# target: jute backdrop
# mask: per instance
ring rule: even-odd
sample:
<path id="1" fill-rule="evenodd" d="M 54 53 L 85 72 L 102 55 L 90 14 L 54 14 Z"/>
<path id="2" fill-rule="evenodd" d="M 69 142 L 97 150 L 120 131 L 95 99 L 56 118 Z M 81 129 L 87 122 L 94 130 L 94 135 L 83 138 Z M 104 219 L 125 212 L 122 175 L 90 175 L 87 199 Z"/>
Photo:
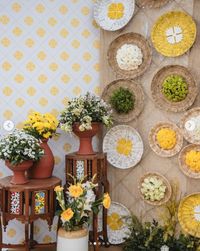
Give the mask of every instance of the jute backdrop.
<path id="1" fill-rule="evenodd" d="M 171 182 L 178 182 L 182 196 L 195 192 L 200 192 L 200 184 L 199 180 L 195 180 L 188 178 L 179 170 L 178 163 L 178 156 L 170 158 L 163 158 L 156 155 L 151 149 L 148 142 L 148 135 L 151 127 L 160 122 L 173 122 L 178 124 L 183 113 L 176 113 L 166 112 L 155 107 L 150 92 L 152 78 L 157 71 L 164 66 L 172 64 L 179 64 L 188 67 L 192 72 L 199 85 L 199 73 L 200 59 L 197 55 L 200 53 L 199 42 L 199 33 L 198 33 L 196 42 L 191 51 L 180 57 L 176 58 L 167 58 L 157 53 L 151 44 L 150 33 L 153 25 L 159 16 L 166 12 L 174 10 L 181 10 L 186 12 L 193 16 L 199 29 L 200 15 L 198 11 L 200 7 L 200 0 L 175 0 L 160 9 L 151 9 L 145 8 L 141 9 L 137 7 L 133 18 L 129 24 L 125 28 L 120 31 L 112 32 L 101 31 L 101 37 L 100 41 L 101 47 L 100 71 L 101 81 L 101 90 L 112 81 L 120 78 L 112 70 L 109 65 L 107 59 L 107 52 L 109 44 L 118 36 L 127 32 L 134 32 L 142 34 L 150 42 L 153 53 L 151 65 L 144 75 L 134 80 L 142 85 L 145 93 L 145 106 L 143 111 L 137 119 L 127 124 L 132 126 L 138 130 L 142 137 L 144 144 L 144 154 L 140 163 L 136 166 L 127 170 L 118 169 L 109 165 L 108 172 L 111 190 L 112 198 L 115 201 L 120 202 L 129 208 L 137 215 L 143 217 L 143 219 L 150 219 L 158 216 L 158 210 L 154 207 L 148 205 L 141 200 L 138 190 L 138 184 L 141 177 L 148 172 L 158 172 L 165 176 Z M 199 94 L 193 107 L 200 105 Z M 184 141 L 184 145 L 188 144 Z"/>

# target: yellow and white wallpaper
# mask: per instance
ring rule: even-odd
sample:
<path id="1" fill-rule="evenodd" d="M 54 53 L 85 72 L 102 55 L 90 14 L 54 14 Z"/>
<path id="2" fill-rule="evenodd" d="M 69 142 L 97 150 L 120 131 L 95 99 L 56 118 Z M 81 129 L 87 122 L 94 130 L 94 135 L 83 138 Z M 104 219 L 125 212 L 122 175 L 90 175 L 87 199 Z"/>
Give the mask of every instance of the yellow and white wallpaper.
<path id="1" fill-rule="evenodd" d="M 16 127 L 20 128 L 22 122 L 27 116 L 30 111 L 35 110 L 42 112 L 50 112 L 56 115 L 63 109 L 67 100 L 73 96 L 82 94 L 89 90 L 99 95 L 99 30 L 93 19 L 92 9 L 93 5 L 93 0 L 1 0 L 0 3 L 0 111 L 0 135 L 7 133 L 3 127 L 3 123 L 7 120 L 13 121 Z M 56 164 L 54 171 L 55 175 L 63 179 L 64 169 L 64 155 L 77 149 L 78 143 L 73 137 L 62 133 L 57 139 L 52 139 L 50 143 L 55 156 Z M 4 236 L 5 242 L 12 242 L 23 241 L 22 230 L 23 232 L 23 226 L 15 221 L 7 227 L 7 232 Z M 55 231 L 49 234 L 45 223 L 41 221 L 35 227 L 35 233 L 38 240 L 42 242 L 48 241 L 55 238 Z M 10 172 L 1 161 L 0 174 L 0 178 L 10 174 Z"/>

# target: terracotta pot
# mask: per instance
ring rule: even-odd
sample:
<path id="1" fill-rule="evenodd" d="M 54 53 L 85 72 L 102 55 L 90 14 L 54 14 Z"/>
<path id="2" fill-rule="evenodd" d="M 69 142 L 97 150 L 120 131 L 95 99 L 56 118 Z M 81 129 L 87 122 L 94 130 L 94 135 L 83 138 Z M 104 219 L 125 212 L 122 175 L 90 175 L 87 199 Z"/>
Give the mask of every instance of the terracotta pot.
<path id="1" fill-rule="evenodd" d="M 40 144 L 41 148 L 44 150 L 44 154 L 40 160 L 34 163 L 32 167 L 28 172 L 28 176 L 33 179 L 43 179 L 51 177 L 52 175 L 53 170 L 55 162 L 53 154 L 48 144 L 48 139 L 43 139 L 41 143 Z"/>
<path id="2" fill-rule="evenodd" d="M 71 251 L 88 251 L 88 230 L 84 229 L 79 230 L 75 231 L 70 231 L 68 232 L 66 231 L 62 228 L 61 227 L 58 231 L 57 240 L 57 251 L 66 251 L 64 250 Z"/>
<path id="3" fill-rule="evenodd" d="M 73 128 L 73 130 L 74 134 L 78 136 L 80 141 L 79 149 L 77 153 L 79 155 L 88 155 L 95 154 L 95 153 L 92 146 L 92 140 L 93 136 L 94 136 L 100 131 L 101 127 L 101 123 L 94 122 L 93 124 L 92 122 L 92 128 L 91 130 L 81 131 L 79 129 L 80 124 L 78 123 L 74 123 Z"/>
<path id="4" fill-rule="evenodd" d="M 31 160 L 24 161 L 21 163 L 16 165 L 12 165 L 8 160 L 6 161 L 5 162 L 6 166 L 13 171 L 13 176 L 11 180 L 11 183 L 16 185 L 25 184 L 29 182 L 28 178 L 26 176 L 25 171 L 26 171 L 33 165 L 33 161 Z"/>

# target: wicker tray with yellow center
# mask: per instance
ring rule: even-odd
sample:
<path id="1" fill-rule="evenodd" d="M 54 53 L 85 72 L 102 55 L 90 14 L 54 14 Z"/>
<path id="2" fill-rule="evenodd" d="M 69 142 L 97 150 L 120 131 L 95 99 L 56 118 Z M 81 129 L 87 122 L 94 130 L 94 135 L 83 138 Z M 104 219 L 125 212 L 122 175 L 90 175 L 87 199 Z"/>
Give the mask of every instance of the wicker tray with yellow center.
<path id="1" fill-rule="evenodd" d="M 184 147 L 180 153 L 179 158 L 179 166 L 182 172 L 186 175 L 191 178 L 199 179 L 200 177 L 200 145 L 190 144 L 185 147 Z"/>
<path id="2" fill-rule="evenodd" d="M 108 12 L 107 14 L 110 19 L 121 19 L 124 15 L 124 7 L 123 3 L 119 2 L 120 3 L 111 3 L 108 7 Z"/>
<path id="3" fill-rule="evenodd" d="M 183 142 L 183 137 L 180 130 L 175 124 L 171 123 L 167 123 L 161 122 L 151 129 L 149 136 L 149 140 L 150 146 L 155 153 L 160 156 L 165 157 L 169 157 L 173 156 L 178 153 L 181 149 Z"/>

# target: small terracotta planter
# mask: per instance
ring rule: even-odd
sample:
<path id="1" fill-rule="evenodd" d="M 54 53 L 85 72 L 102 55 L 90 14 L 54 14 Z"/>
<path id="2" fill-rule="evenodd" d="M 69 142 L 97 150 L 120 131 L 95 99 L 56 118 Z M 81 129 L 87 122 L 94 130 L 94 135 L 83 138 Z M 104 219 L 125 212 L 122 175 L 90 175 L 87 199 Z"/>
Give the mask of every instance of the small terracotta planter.
<path id="1" fill-rule="evenodd" d="M 75 231 L 66 231 L 62 228 L 61 227 L 58 231 L 57 242 L 57 251 L 65 251 L 63 250 L 72 251 L 88 251 L 88 231 L 87 229 L 83 229 Z"/>
<path id="2" fill-rule="evenodd" d="M 90 130 L 80 131 L 79 128 L 80 124 L 78 123 L 74 123 L 73 127 L 73 131 L 75 135 L 79 137 L 80 142 L 79 149 L 77 153 L 79 155 L 90 155 L 95 154 L 95 153 L 92 146 L 92 140 L 93 136 L 94 136 L 100 131 L 101 127 L 101 123 L 95 122 L 93 122 L 92 125 L 92 129 Z"/>
<path id="3" fill-rule="evenodd" d="M 43 179 L 51 177 L 53 172 L 55 162 L 53 154 L 48 144 L 48 139 L 43 139 L 41 143 L 40 144 L 41 148 L 44 150 L 44 154 L 39 161 L 35 162 L 32 167 L 28 172 L 28 174 L 29 178 L 36 179 Z"/>
<path id="4" fill-rule="evenodd" d="M 28 178 L 26 176 L 25 170 L 26 171 L 33 165 L 33 161 L 31 160 L 24 161 L 21 163 L 16 165 L 12 165 L 8 160 L 6 161 L 5 162 L 6 166 L 13 171 L 13 176 L 10 183 L 18 185 L 25 184 L 29 182 Z"/>

